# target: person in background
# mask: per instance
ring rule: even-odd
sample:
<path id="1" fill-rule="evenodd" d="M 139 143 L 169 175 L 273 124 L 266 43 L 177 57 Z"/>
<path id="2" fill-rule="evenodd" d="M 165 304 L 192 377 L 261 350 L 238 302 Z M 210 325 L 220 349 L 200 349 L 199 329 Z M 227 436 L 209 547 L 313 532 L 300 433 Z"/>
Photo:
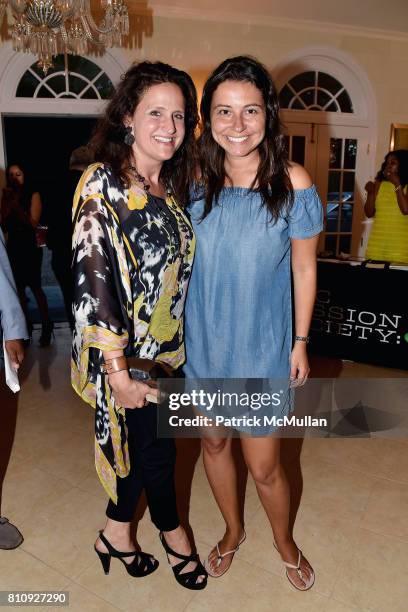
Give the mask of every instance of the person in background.
<path id="1" fill-rule="evenodd" d="M 0 383 L 2 391 L 7 400 L 7 394 L 11 393 L 6 387 L 4 378 L 3 337 L 5 342 L 5 346 L 11 366 L 18 371 L 24 357 L 24 349 L 23 342 L 28 336 L 25 318 L 18 297 L 13 276 L 5 247 L 4 236 L 0 229 L 0 362 Z M 9 459 L 12 442 L 8 438 L 5 425 L 8 415 L 3 413 L 8 410 L 7 401 L 1 407 L 1 413 L 2 425 L 0 429 L 0 446 L 1 450 L 0 461 L 0 503 L 2 485 Z M 18 529 L 5 518 L 0 514 L 0 549 L 14 549 L 22 543 L 23 537 Z"/>
<path id="2" fill-rule="evenodd" d="M 374 182 L 370 180 L 365 186 L 367 197 L 364 209 L 366 216 L 374 219 L 368 242 L 366 253 L 367 259 L 391 262 L 408 263 L 408 150 L 402 149 L 388 152 Z"/>
<path id="3" fill-rule="evenodd" d="M 69 172 L 66 177 L 63 190 L 58 192 L 48 216 L 47 247 L 52 251 L 51 267 L 60 286 L 63 297 L 67 318 L 72 331 L 74 324 L 72 311 L 73 293 L 73 285 L 71 265 L 72 255 L 71 251 L 72 233 L 72 203 L 75 191 L 82 173 L 93 161 L 91 150 L 86 146 L 81 146 L 72 151 L 69 162 Z"/>
<path id="4" fill-rule="evenodd" d="M 54 326 L 49 316 L 47 299 L 41 285 L 42 248 L 37 246 L 36 231 L 42 212 L 42 203 L 40 194 L 28 180 L 26 174 L 21 165 L 13 163 L 8 166 L 6 172 L 7 187 L 3 189 L 1 208 L 1 219 L 2 227 L 7 235 L 7 250 L 21 305 L 25 314 L 30 335 L 31 337 L 32 325 L 28 318 L 27 300 L 25 292 L 26 287 L 30 288 L 38 305 L 42 322 L 41 335 L 38 343 L 44 347 L 49 345 Z"/>

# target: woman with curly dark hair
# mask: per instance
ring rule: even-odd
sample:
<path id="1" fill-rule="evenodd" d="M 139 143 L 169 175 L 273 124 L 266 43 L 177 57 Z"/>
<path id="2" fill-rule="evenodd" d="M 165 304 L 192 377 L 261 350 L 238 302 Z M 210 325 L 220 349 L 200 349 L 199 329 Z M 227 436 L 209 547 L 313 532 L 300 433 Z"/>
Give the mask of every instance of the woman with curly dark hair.
<path id="1" fill-rule="evenodd" d="M 401 149 L 388 152 L 374 182 L 370 181 L 366 184 L 367 197 L 364 210 L 367 217 L 374 217 L 374 221 L 367 246 L 366 257 L 370 259 L 391 262 L 408 263 L 408 150 Z"/>
<path id="2" fill-rule="evenodd" d="M 73 268 L 75 289 L 72 382 L 76 391 L 95 408 L 95 444 L 97 472 L 110 499 L 107 508 L 107 522 L 94 545 L 106 574 L 112 557 L 119 558 L 130 575 L 140 577 L 154 572 L 159 564 L 151 555 L 136 550 L 130 534 L 130 526 L 141 492 L 145 491 L 152 520 L 160 531 L 160 538 L 177 581 L 187 589 L 203 589 L 206 585 L 206 572 L 192 549 L 178 518 L 174 481 L 175 449 L 174 439 L 157 439 L 157 412 L 153 402 L 156 391 L 143 381 L 143 372 L 135 364 L 147 359 L 163 365 L 164 369 L 177 370 L 184 361 L 183 325 L 183 306 L 193 260 L 195 244 L 194 231 L 183 209 L 188 197 L 190 178 L 196 166 L 194 132 L 197 122 L 196 92 L 192 80 L 187 74 L 161 62 L 143 62 L 131 66 L 118 86 L 90 143 L 96 162 L 85 171 L 79 183 L 74 200 Z"/>
<path id="3" fill-rule="evenodd" d="M 272 79 L 263 65 L 251 57 L 236 57 L 225 60 L 211 75 L 204 86 L 201 108 L 203 131 L 200 139 L 201 179 L 190 212 L 197 239 L 196 256 L 186 304 L 186 364 L 184 369 L 188 379 L 224 379 L 224 386 L 230 393 L 245 378 L 244 391 L 258 390 L 256 379 L 262 379 L 265 391 L 278 380 L 281 396 L 278 412 L 268 405 L 266 415 L 287 416 L 292 409 L 291 387 L 304 384 L 309 372 L 306 345 L 315 296 L 316 280 L 316 252 L 318 235 L 322 228 L 322 206 L 305 168 L 289 162 L 278 116 L 278 98 Z M 289 581 L 298 589 L 307 590 L 314 583 L 314 571 L 294 542 L 289 526 L 289 487 L 280 462 L 280 439 L 266 435 L 272 432 L 266 427 L 238 425 L 244 457 L 271 525 L 276 546 L 285 564 Z M 203 459 L 208 479 L 226 524 L 226 533 L 208 555 L 205 566 L 211 576 L 218 577 L 227 571 L 245 535 L 239 512 L 236 471 L 231 451 L 231 438 L 221 432 L 211 431 L 203 436 Z M 295 315 L 295 338 L 292 342 L 291 271 L 293 275 Z M 238 416 L 239 405 L 233 408 Z"/>

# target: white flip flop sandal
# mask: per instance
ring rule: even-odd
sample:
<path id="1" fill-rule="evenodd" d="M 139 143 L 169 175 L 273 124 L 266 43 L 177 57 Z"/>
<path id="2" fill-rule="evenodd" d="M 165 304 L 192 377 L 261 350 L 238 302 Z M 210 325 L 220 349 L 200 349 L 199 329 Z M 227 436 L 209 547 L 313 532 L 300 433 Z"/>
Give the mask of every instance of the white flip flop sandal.
<path id="1" fill-rule="evenodd" d="M 286 562 L 282 560 L 284 566 L 288 569 L 293 569 L 297 571 L 298 576 L 305 584 L 304 588 L 297 586 L 291 578 L 287 570 L 286 571 L 286 575 L 290 583 L 298 590 L 302 591 L 306 591 L 310 589 L 313 585 L 315 581 L 315 574 L 313 570 L 310 565 L 311 571 L 311 577 L 307 580 L 302 571 L 300 567 L 301 560 L 303 556 L 302 551 L 298 548 L 298 561 L 297 565 Z"/>
<path id="2" fill-rule="evenodd" d="M 235 549 L 228 551 L 224 553 L 220 553 L 219 544 L 218 542 L 216 546 L 217 552 L 217 560 L 215 566 L 216 569 L 221 565 L 223 558 L 229 555 L 233 557 L 235 553 L 239 550 L 240 545 L 245 541 L 246 537 L 245 531 L 237 546 Z M 209 555 L 204 562 L 204 566 L 208 574 L 212 577 L 216 578 L 220 577 L 228 571 L 232 562 L 232 558 L 229 565 L 220 573 L 216 573 L 211 569 L 211 565 L 209 559 Z"/>

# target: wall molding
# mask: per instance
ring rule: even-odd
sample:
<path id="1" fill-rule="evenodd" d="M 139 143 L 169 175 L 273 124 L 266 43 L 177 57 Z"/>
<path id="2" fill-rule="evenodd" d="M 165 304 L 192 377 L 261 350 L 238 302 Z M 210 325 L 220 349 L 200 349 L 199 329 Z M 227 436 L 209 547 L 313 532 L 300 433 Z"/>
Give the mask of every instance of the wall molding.
<path id="1" fill-rule="evenodd" d="M 372 28 L 342 24 L 331 22 L 322 22 L 314 20 L 305 20 L 288 18 L 274 17 L 270 15 L 252 15 L 245 13 L 222 11 L 216 10 L 212 11 L 200 9 L 175 7 L 169 7 L 162 5 L 153 5 L 151 8 L 153 14 L 153 18 L 157 17 L 171 19 L 179 19 L 239 24 L 249 26 L 254 26 L 275 27 L 281 29 L 291 29 L 311 31 L 321 31 L 330 32 L 343 35 L 382 39 L 403 42 L 408 42 L 408 33 L 403 31 L 381 29 L 377 28 Z"/>

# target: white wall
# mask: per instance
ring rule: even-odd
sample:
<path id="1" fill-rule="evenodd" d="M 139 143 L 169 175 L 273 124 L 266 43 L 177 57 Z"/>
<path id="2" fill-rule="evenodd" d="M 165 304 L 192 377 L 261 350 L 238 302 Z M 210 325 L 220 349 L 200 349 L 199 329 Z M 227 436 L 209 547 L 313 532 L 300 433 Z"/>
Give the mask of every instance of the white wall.
<path id="1" fill-rule="evenodd" d="M 144 38 L 142 48 L 128 51 L 129 62 L 144 58 L 164 60 L 190 71 L 199 89 L 212 68 L 228 56 L 240 54 L 252 54 L 264 62 L 271 70 L 285 62 L 285 58 L 300 48 L 311 46 L 331 46 L 344 52 L 363 69 L 371 83 L 378 109 L 378 124 L 375 128 L 377 144 L 375 166 L 379 165 L 389 146 L 391 122 L 408 123 L 408 35 L 384 31 L 360 30 L 334 26 L 326 27 L 316 23 L 312 26 L 294 22 L 273 26 L 271 18 L 266 25 L 212 21 L 210 12 L 207 20 L 202 13 L 199 19 L 187 19 L 179 16 L 167 18 L 162 16 L 153 18 L 153 36 Z"/>
<path id="2" fill-rule="evenodd" d="M 333 47 L 344 52 L 364 70 L 372 87 L 378 108 L 378 124 L 375 136 L 377 142 L 375 166 L 379 165 L 389 146 L 391 122 L 408 123 L 408 35 L 383 31 L 376 31 L 333 25 L 310 24 L 302 21 L 276 20 L 269 18 L 265 25 L 257 24 L 214 21 L 215 11 L 202 12 L 193 19 L 184 17 L 173 10 L 168 13 L 172 16 L 165 18 L 166 10 L 158 6 L 156 11 L 160 16 L 156 16 L 153 2 L 152 36 L 143 34 L 139 41 L 140 48 L 126 50 L 122 56 L 122 66 L 141 58 L 161 59 L 190 71 L 199 89 L 212 68 L 227 56 L 249 53 L 256 56 L 272 69 L 285 62 L 285 58 L 297 49 L 313 45 Z M 239 21 L 239 15 L 234 14 L 235 21 Z M 0 149 L 0 164 L 2 161 L 2 154 Z M 0 74 L 4 67 L 0 66 Z"/>

